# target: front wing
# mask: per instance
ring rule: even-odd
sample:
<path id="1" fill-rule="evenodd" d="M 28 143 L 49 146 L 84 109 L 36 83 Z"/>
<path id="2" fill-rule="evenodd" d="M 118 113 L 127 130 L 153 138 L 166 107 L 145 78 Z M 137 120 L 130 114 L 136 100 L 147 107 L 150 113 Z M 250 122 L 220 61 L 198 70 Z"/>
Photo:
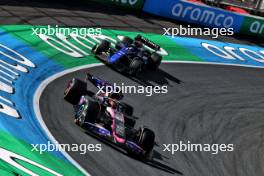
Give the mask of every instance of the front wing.
<path id="1" fill-rule="evenodd" d="M 98 137 L 101 137 L 107 140 L 124 149 L 136 155 L 142 156 L 145 155 L 146 152 L 139 146 L 136 143 L 132 141 L 127 140 L 124 144 L 116 142 L 110 131 L 106 129 L 100 125 L 99 124 L 86 122 L 85 124 L 85 128 Z"/>

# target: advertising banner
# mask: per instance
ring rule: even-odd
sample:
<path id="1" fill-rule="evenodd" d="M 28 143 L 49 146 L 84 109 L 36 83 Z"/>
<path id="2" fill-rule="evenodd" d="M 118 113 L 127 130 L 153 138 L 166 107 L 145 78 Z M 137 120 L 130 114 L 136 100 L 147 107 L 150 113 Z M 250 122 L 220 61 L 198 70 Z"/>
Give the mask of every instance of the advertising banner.
<path id="1" fill-rule="evenodd" d="M 244 19 L 244 17 L 240 15 L 230 12 L 215 8 L 204 5 L 196 4 L 178 0 L 155 0 L 155 2 L 152 0 L 146 0 L 143 9 L 144 11 L 149 13 L 182 21 L 189 23 L 199 24 L 205 26 L 213 28 L 233 28 L 234 32 L 239 32 Z"/>
<path id="2" fill-rule="evenodd" d="M 243 34 L 260 36 L 264 37 L 264 19 L 262 18 L 245 17 L 243 24 L 242 24 L 240 32 Z"/>

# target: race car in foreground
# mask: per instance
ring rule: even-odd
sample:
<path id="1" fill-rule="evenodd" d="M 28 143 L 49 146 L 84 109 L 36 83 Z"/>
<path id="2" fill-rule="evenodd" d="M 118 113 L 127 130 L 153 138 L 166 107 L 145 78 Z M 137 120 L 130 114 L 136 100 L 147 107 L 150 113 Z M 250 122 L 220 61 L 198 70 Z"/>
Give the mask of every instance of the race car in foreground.
<path id="1" fill-rule="evenodd" d="M 74 78 L 69 82 L 67 87 L 64 92 L 64 99 L 73 105 L 75 113 L 74 123 L 75 123 L 98 137 L 101 137 L 110 141 L 122 148 L 126 150 L 129 154 L 133 154 L 133 156 L 138 156 L 145 159 L 151 159 L 153 149 L 155 142 L 155 135 L 153 131 L 146 127 L 141 127 L 138 129 L 134 128 L 136 121 L 133 116 L 133 108 L 129 105 L 120 101 L 124 96 L 120 93 L 101 93 L 90 95 L 88 95 L 87 84 L 89 80 L 94 86 L 99 88 L 112 86 L 111 84 L 101 79 L 90 74 L 87 74 L 85 81 L 79 80 L 81 79 Z"/>
<path id="2" fill-rule="evenodd" d="M 160 46 L 141 36 L 142 35 L 137 35 L 134 40 L 126 36 L 120 36 L 119 41 L 115 45 L 115 47 L 112 47 L 110 42 L 106 40 L 102 40 L 100 44 L 93 45 L 92 51 L 101 61 L 121 72 L 126 73 L 130 75 L 136 76 L 145 69 L 156 70 L 159 66 L 163 57 L 156 52 L 160 50 Z M 155 51 L 153 52 L 143 46 L 147 46 Z"/>

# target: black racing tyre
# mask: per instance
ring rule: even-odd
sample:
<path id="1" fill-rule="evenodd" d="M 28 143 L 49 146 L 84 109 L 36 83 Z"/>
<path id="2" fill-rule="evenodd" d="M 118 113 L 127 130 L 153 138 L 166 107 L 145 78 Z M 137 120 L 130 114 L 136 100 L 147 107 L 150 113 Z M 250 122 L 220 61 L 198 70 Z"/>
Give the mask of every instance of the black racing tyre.
<path id="1" fill-rule="evenodd" d="M 156 70 L 159 66 L 161 64 L 162 56 L 154 52 L 153 52 L 150 57 L 149 60 L 149 61 L 148 65 L 151 70 Z"/>
<path id="2" fill-rule="evenodd" d="M 95 123 L 99 118 L 99 114 L 101 109 L 101 107 L 97 101 L 92 100 L 88 100 L 88 103 L 83 106 L 85 106 L 81 112 L 79 113 L 79 117 L 77 117 L 79 125 L 83 127 L 85 124 L 85 122 Z"/>
<path id="3" fill-rule="evenodd" d="M 139 75 L 139 74 L 142 70 L 144 64 L 143 61 L 137 58 L 134 58 L 131 62 L 129 66 L 129 69 L 128 74 L 131 75 L 135 76 Z"/>
<path id="4" fill-rule="evenodd" d="M 133 110 L 134 111 L 133 107 L 123 102 L 120 103 L 122 107 L 122 111 L 125 115 L 130 116 L 134 115 L 133 114 Z"/>
<path id="5" fill-rule="evenodd" d="M 146 153 L 150 153 L 153 149 L 155 142 L 155 133 L 151 130 L 147 128 L 143 127 L 144 128 L 140 128 L 138 132 L 139 132 L 139 134 L 138 145 L 142 147 L 146 152 Z"/>
<path id="6" fill-rule="evenodd" d="M 110 42 L 106 40 L 102 40 L 100 44 L 96 45 L 92 48 L 92 52 L 96 54 L 101 54 L 102 52 L 106 52 L 110 47 L 111 43 Z"/>
<path id="7" fill-rule="evenodd" d="M 79 101 L 82 95 L 84 95 L 86 92 L 86 86 L 87 86 L 85 82 L 76 78 L 73 78 L 68 84 L 68 85 L 64 92 L 64 99 L 68 102 L 74 105 L 78 104 Z"/>

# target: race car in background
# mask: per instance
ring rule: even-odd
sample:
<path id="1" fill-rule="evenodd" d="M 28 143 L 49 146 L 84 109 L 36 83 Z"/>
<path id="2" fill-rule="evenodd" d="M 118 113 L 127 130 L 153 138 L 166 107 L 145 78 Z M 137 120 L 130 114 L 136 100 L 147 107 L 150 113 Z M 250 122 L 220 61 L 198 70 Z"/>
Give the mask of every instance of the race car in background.
<path id="1" fill-rule="evenodd" d="M 124 96 L 120 93 L 101 93 L 90 95 L 88 95 L 87 86 L 88 80 L 95 86 L 99 88 L 103 88 L 108 87 L 113 85 L 101 79 L 90 74 L 87 74 L 85 81 L 79 80 L 81 79 L 74 78 L 69 82 L 67 87 L 64 92 L 64 99 L 73 105 L 75 113 L 74 121 L 75 123 L 98 137 L 102 137 L 124 149 L 130 154 L 146 159 L 151 159 L 153 149 L 155 142 L 155 135 L 153 131 L 146 127 L 141 127 L 138 129 L 134 128 L 136 121 L 133 116 L 133 108 L 129 105 L 120 101 Z"/>
<path id="2" fill-rule="evenodd" d="M 126 73 L 130 75 L 136 76 L 145 69 L 156 70 L 159 66 L 163 57 L 156 52 L 160 50 L 160 46 L 141 36 L 142 35 L 137 35 L 134 40 L 126 36 L 121 36 L 118 41 L 115 45 L 115 47 L 112 47 L 110 42 L 106 40 L 102 40 L 100 44 L 95 44 L 91 51 L 103 62 L 121 72 Z M 154 50 L 153 52 L 143 46 L 145 45 Z"/>

